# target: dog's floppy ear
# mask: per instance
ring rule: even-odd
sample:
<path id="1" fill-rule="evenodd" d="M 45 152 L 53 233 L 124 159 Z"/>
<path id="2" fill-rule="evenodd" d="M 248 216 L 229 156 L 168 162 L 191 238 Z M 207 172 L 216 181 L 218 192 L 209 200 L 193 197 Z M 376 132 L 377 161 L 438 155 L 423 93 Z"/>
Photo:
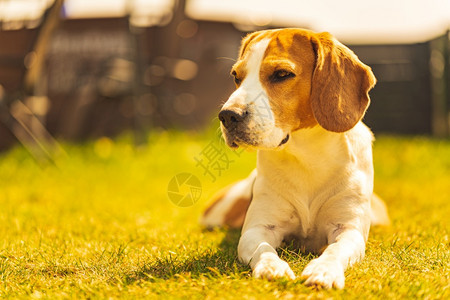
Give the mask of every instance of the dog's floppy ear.
<path id="1" fill-rule="evenodd" d="M 331 34 L 326 32 L 311 36 L 312 44 L 316 54 L 316 64 L 313 76 L 311 94 L 311 103 L 313 114 L 317 121 L 324 129 L 335 132 L 343 132 L 351 129 L 361 120 L 369 104 L 370 100 L 368 93 L 371 88 L 375 85 L 376 80 L 370 68 L 362 63 L 353 52 L 333 38 Z"/>

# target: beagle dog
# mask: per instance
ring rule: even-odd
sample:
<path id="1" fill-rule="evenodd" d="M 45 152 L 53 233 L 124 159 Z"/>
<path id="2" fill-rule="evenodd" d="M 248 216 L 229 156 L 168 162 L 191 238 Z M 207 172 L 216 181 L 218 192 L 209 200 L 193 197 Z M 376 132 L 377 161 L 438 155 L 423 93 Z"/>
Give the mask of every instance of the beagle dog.
<path id="1" fill-rule="evenodd" d="M 230 148 L 249 147 L 257 150 L 257 167 L 247 178 L 219 192 L 214 202 L 205 212 L 201 221 L 208 227 L 218 226 L 243 227 L 238 247 L 238 257 L 242 262 L 251 266 L 254 277 L 271 279 L 283 277 L 295 279 L 295 275 L 287 263 L 278 256 L 276 249 L 285 241 L 295 241 L 303 251 L 321 254 L 307 265 L 301 275 L 306 285 L 327 288 L 344 288 L 344 270 L 363 258 L 370 224 L 389 224 L 386 207 L 382 200 L 373 194 L 372 132 L 361 121 L 370 101 L 368 92 L 375 84 L 376 80 L 370 68 L 361 62 L 353 52 L 339 42 L 328 33 L 317 33 L 301 29 L 277 29 L 251 33 L 243 39 L 238 59 L 232 68 L 236 89 L 223 106 L 219 114 L 223 136 Z"/>

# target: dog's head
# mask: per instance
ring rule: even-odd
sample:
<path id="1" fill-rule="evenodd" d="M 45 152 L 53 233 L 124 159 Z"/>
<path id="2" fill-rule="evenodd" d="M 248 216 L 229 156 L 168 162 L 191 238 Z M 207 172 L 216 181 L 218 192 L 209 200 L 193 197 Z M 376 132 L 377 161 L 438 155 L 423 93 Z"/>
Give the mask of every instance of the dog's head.
<path id="1" fill-rule="evenodd" d="M 340 43 L 328 33 L 317 33 L 300 29 L 283 29 L 254 32 L 243 39 L 238 59 L 231 71 L 237 88 L 223 106 L 219 114 L 223 134 L 227 143 L 231 147 L 242 145 L 260 148 L 273 149 L 287 143 L 291 132 L 320 125 L 327 130 L 335 132 L 344 132 L 354 127 L 362 118 L 370 102 L 368 93 L 375 83 L 375 78 L 370 68 L 362 63 L 353 52 Z"/>

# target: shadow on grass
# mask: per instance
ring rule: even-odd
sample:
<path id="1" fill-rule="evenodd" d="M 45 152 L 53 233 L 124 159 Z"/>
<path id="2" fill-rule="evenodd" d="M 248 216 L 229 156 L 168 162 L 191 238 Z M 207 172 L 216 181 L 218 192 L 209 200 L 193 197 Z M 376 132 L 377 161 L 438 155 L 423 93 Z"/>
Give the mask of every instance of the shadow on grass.
<path id="1" fill-rule="evenodd" d="M 250 271 L 249 267 L 245 266 L 238 262 L 237 255 L 237 247 L 240 235 L 240 230 L 221 229 L 227 233 L 217 248 L 199 254 L 195 250 L 190 257 L 180 258 L 169 255 L 165 257 L 158 258 L 150 263 L 146 264 L 139 270 L 129 275 L 126 282 L 130 283 L 141 280 L 167 279 L 179 276 L 183 276 L 198 277 L 202 275 L 207 275 L 216 276 L 220 275 L 225 276 L 237 275 L 244 276 L 248 275 Z"/>

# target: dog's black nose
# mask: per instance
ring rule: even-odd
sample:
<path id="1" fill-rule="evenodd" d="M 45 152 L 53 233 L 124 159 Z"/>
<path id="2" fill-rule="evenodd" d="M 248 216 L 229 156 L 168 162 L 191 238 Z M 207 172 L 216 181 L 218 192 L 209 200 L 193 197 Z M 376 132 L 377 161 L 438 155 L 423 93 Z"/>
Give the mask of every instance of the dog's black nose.
<path id="1" fill-rule="evenodd" d="M 244 118 L 247 113 L 245 112 L 239 113 L 235 111 L 229 110 L 225 109 L 227 110 L 224 110 L 220 111 L 219 116 L 218 114 L 219 119 L 222 123 L 227 129 L 237 126 L 238 123 L 242 122 Z"/>

